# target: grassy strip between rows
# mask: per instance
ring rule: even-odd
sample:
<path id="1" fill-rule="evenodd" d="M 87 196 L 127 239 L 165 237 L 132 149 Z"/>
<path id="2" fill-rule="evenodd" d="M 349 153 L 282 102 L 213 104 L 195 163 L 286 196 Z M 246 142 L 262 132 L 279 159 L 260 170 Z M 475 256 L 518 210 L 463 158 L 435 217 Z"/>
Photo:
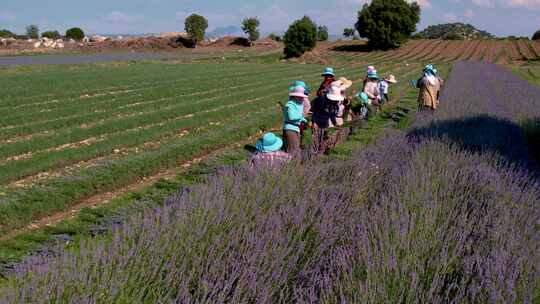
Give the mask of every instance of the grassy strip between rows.
<path id="1" fill-rule="evenodd" d="M 121 222 L 123 218 L 138 212 L 142 212 L 148 208 L 162 205 L 165 199 L 177 192 L 181 188 L 203 181 L 205 176 L 213 173 L 221 167 L 238 165 L 243 163 L 248 159 L 249 153 L 245 148 L 231 148 L 212 156 L 197 164 L 193 165 L 190 169 L 171 180 L 162 180 L 149 187 L 122 195 L 114 199 L 109 203 L 92 209 L 88 208 L 81 210 L 75 218 L 63 221 L 54 227 L 49 227 L 18 236 L 12 239 L 0 242 L 0 263 L 17 262 L 23 257 L 52 240 L 64 242 L 68 239 L 73 240 L 75 245 L 80 238 L 90 238 L 107 231 L 111 225 Z M 371 142 L 385 130 L 392 127 L 407 128 L 412 121 L 411 113 L 416 111 L 416 90 L 405 81 L 391 89 L 396 93 L 404 94 L 397 104 L 389 104 L 381 114 L 370 119 L 369 123 L 362 130 L 350 136 L 350 140 L 338 147 L 323 159 L 326 161 L 347 157 L 352 151 Z M 398 113 L 402 119 L 397 123 L 391 119 Z M 447 75 L 448 69 L 444 66 L 441 71 Z M 114 174 L 109 178 L 116 178 Z"/>

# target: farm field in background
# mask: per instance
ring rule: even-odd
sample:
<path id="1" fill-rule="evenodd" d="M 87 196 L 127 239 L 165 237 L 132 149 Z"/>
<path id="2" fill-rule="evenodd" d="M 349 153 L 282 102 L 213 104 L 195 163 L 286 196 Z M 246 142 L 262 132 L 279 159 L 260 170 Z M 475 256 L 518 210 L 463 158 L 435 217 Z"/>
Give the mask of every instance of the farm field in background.
<path id="1" fill-rule="evenodd" d="M 366 64 L 375 64 L 381 74 L 394 73 L 400 82 L 392 88 L 391 98 L 398 104 L 406 100 L 409 105 L 408 111 L 414 111 L 416 91 L 408 82 L 417 78 L 424 64 L 436 63 L 445 76 L 451 65 L 458 60 L 472 60 L 508 64 L 522 77 L 540 85 L 540 67 L 524 62 L 539 59 L 538 44 L 525 41 L 461 41 L 423 40 L 410 42 L 400 50 L 385 52 L 363 52 L 363 42 L 342 42 L 326 44 L 300 59 L 301 64 L 293 62 L 279 63 L 279 54 L 235 54 L 181 61 L 105 63 L 65 66 L 8 67 L 0 69 L 0 80 L 6 87 L 0 100 L 0 191 L 0 240 L 0 246 L 9 245 L 8 250 L 0 249 L 0 263 L 17 259 L 33 246 L 10 241 L 42 218 L 72 209 L 89 197 L 119 190 L 171 168 L 185 165 L 238 143 L 253 141 L 264 130 L 280 129 L 282 117 L 276 102 L 285 100 L 288 86 L 293 80 L 304 79 L 314 88 L 318 86 L 322 69 L 327 65 L 334 65 L 339 76 L 344 76 L 355 81 L 353 89 L 359 90 Z M 388 117 L 380 120 L 380 129 L 367 131 L 361 136 L 372 137 L 391 121 Z"/>
<path id="2" fill-rule="evenodd" d="M 354 42 L 344 41 L 329 45 L 319 52 L 324 56 L 332 56 L 344 52 L 350 52 L 352 57 L 358 60 L 367 59 L 405 61 L 419 61 L 452 62 L 459 60 L 470 60 L 502 64 L 507 64 L 518 65 L 530 60 L 540 60 L 540 42 L 527 40 L 478 40 L 462 41 L 440 40 L 411 40 L 402 47 L 396 50 L 390 51 L 370 51 L 367 47 L 364 42 Z"/>
<path id="3" fill-rule="evenodd" d="M 279 128 L 282 116 L 276 104 L 286 98 L 286 88 L 294 79 L 304 79 L 315 87 L 320 78 L 321 65 L 229 63 L 220 64 L 210 63 L 174 64 L 163 62 L 148 63 L 124 63 L 71 66 L 7 68 L 1 71 L 0 76 L 7 88 L 0 102 L 0 115 L 4 116 L 0 124 L 0 181 L 1 185 L 0 230 L 3 234 L 25 226 L 46 215 L 67 209 L 85 197 L 119 188 L 165 169 L 173 167 L 222 147 L 260 134 L 261 130 Z M 379 65 L 380 69 L 394 72 L 398 77 L 415 78 L 420 65 L 407 66 L 386 62 Z M 361 77 L 362 64 L 337 67 L 338 74 L 358 81 Z M 28 90 L 29 84 L 34 84 L 33 90 Z"/>

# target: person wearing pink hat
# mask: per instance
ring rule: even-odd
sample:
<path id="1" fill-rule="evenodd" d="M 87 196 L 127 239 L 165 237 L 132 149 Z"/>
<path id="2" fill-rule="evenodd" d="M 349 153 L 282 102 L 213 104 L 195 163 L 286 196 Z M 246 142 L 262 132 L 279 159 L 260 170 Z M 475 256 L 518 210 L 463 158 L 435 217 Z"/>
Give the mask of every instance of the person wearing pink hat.
<path id="1" fill-rule="evenodd" d="M 285 143 L 285 148 L 286 152 L 294 156 L 298 155 L 300 153 L 301 137 L 301 129 L 303 124 L 307 122 L 304 116 L 303 101 L 308 97 L 305 93 L 305 88 L 301 86 L 296 86 L 289 93 L 289 100 L 283 108 L 284 119 L 283 130 L 283 136 Z"/>

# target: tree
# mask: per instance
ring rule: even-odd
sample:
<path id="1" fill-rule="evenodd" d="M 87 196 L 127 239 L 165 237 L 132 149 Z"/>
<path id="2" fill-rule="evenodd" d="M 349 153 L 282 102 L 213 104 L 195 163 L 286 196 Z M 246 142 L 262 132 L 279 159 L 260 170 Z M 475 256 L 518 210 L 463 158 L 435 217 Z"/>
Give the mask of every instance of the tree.
<path id="1" fill-rule="evenodd" d="M 31 39 L 38 39 L 39 37 L 39 27 L 36 25 L 30 25 L 26 27 L 26 35 Z"/>
<path id="2" fill-rule="evenodd" d="M 345 28 L 343 32 L 343 36 L 347 38 L 353 38 L 355 34 L 355 29 L 351 28 Z"/>
<path id="3" fill-rule="evenodd" d="M 369 44 L 376 49 L 384 49 L 397 48 L 403 44 L 416 30 L 416 25 L 420 20 L 420 6 L 415 2 L 410 4 L 404 0 L 373 0 L 369 5 L 365 4 L 362 9 L 358 14 L 358 20 L 355 26 L 361 37 L 369 39 Z"/>
<path id="4" fill-rule="evenodd" d="M 260 24 L 259 20 L 255 17 L 251 17 L 251 18 L 244 19 L 242 23 L 242 30 L 248 35 L 251 42 L 255 41 L 259 39 L 260 35 L 258 28 Z"/>
<path id="5" fill-rule="evenodd" d="M 319 26 L 317 30 L 317 41 L 327 41 L 329 37 L 328 28 L 325 26 Z"/>
<path id="6" fill-rule="evenodd" d="M 532 37 L 532 40 L 540 40 L 540 30 L 536 31 Z"/>
<path id="7" fill-rule="evenodd" d="M 282 37 L 275 34 L 276 33 L 272 33 L 270 34 L 269 34 L 268 38 L 277 42 L 281 42 L 282 41 Z"/>
<path id="8" fill-rule="evenodd" d="M 191 14 L 185 21 L 185 29 L 188 34 L 190 38 L 194 43 L 194 45 L 203 40 L 205 36 L 206 29 L 208 28 L 208 21 L 202 16 L 195 14 Z"/>
<path id="9" fill-rule="evenodd" d="M 44 32 L 40 35 L 44 38 L 55 39 L 53 40 L 61 39 L 61 34 L 57 31 L 46 31 Z"/>
<path id="10" fill-rule="evenodd" d="M 84 39 L 85 35 L 84 31 L 81 29 L 77 27 L 73 27 L 75 28 L 68 29 L 66 32 L 66 35 L 65 35 L 67 39 L 72 39 L 78 41 L 80 41 Z"/>
<path id="11" fill-rule="evenodd" d="M 16 36 L 17 35 L 12 32 L 8 30 L 4 29 L 3 29 L 1 30 L 0 31 L 0 37 L 3 38 L 11 38 Z"/>
<path id="12" fill-rule="evenodd" d="M 283 39 L 285 46 L 284 53 L 287 58 L 295 57 L 299 57 L 305 53 L 312 50 L 316 46 L 317 36 L 317 27 L 313 21 L 309 17 L 305 16 L 301 19 L 296 21 L 290 26 L 285 35 Z"/>

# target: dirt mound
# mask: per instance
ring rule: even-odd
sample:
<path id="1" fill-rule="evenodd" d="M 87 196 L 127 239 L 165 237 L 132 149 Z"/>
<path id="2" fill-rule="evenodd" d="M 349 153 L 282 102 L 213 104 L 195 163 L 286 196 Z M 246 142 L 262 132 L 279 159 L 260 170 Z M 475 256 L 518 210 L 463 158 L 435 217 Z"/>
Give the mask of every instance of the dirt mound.
<path id="1" fill-rule="evenodd" d="M 280 43 L 273 40 L 269 38 L 264 38 L 266 39 L 259 40 L 255 42 L 254 41 L 254 46 L 259 47 L 269 48 L 273 49 L 277 48 L 281 48 L 282 46 Z"/>
<path id="2" fill-rule="evenodd" d="M 239 45 L 234 43 L 238 43 L 240 40 L 241 39 L 246 39 L 242 37 L 229 36 L 225 36 L 223 37 L 218 39 L 214 42 L 208 45 L 208 46 L 213 47 L 223 48 L 224 47 L 238 46 Z"/>
<path id="3" fill-rule="evenodd" d="M 330 63 L 327 59 L 323 58 L 321 51 L 317 49 L 315 49 L 302 55 L 298 60 L 304 62 L 315 63 L 324 65 L 328 65 Z"/>
<path id="4" fill-rule="evenodd" d="M 134 38 L 118 40 L 108 40 L 103 42 L 86 44 L 80 49 L 88 51 L 104 51 L 113 49 L 146 50 L 165 50 L 177 48 L 186 46 L 185 39 L 181 37 L 170 37 L 166 38 L 154 37 L 144 37 L 142 38 Z"/>

